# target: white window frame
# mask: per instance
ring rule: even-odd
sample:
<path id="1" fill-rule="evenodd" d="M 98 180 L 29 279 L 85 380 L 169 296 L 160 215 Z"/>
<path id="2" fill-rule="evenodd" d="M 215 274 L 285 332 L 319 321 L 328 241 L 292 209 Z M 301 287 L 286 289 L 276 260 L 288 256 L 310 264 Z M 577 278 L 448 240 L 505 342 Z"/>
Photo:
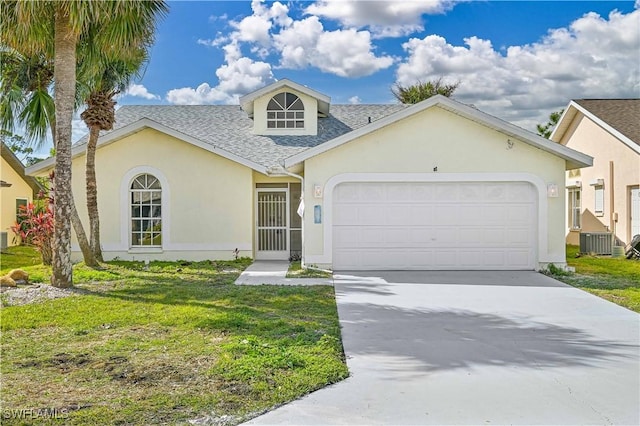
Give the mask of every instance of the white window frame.
<path id="1" fill-rule="evenodd" d="M 304 130 L 305 126 L 305 114 L 304 103 L 300 97 L 290 92 L 281 92 L 273 96 L 267 105 L 267 130 Z M 281 102 L 275 98 L 280 95 L 284 95 L 284 102 Z M 294 99 L 290 101 L 288 97 L 293 97 Z M 275 104 L 276 108 L 271 105 Z"/>
<path id="2" fill-rule="evenodd" d="M 162 248 L 163 239 L 163 205 L 162 200 L 164 196 L 163 192 L 162 181 L 156 176 L 151 173 L 140 173 L 131 180 L 129 187 L 128 208 L 129 206 L 129 244 L 130 248 Z M 145 220 L 158 222 L 160 226 L 159 234 L 160 238 L 160 244 L 134 244 L 134 233 L 147 234 L 151 234 L 150 242 L 153 243 L 154 235 L 154 231 L 134 231 L 134 221 L 140 221 L 141 223 Z M 160 193 L 159 203 L 153 204 L 153 196 L 149 205 L 149 216 L 142 215 L 142 204 L 140 204 L 140 216 L 134 217 L 132 211 L 135 206 L 133 199 L 136 194 L 143 194 L 146 193 Z M 134 183 L 144 176 L 146 181 L 143 188 L 133 188 Z M 160 212 L 159 216 L 154 216 L 154 207 L 160 208 Z M 160 188 L 151 188 L 156 182 Z"/>
<path id="3" fill-rule="evenodd" d="M 567 193 L 568 213 L 568 224 L 569 228 L 573 230 L 577 230 L 581 229 L 581 211 L 582 207 L 581 204 L 582 200 L 581 187 L 567 187 L 568 195 Z"/>

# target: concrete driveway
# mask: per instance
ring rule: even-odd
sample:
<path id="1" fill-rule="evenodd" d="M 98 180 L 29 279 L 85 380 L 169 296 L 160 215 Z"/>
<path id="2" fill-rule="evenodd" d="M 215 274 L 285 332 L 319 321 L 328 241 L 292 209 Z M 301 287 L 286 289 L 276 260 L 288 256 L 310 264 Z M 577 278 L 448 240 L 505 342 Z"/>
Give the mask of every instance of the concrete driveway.
<path id="1" fill-rule="evenodd" d="M 374 272 L 336 275 L 335 286 L 346 357 L 351 376 L 347 379 L 252 420 L 250 424 L 544 424 L 605 424 L 640 425 L 640 315 L 534 272 Z"/>

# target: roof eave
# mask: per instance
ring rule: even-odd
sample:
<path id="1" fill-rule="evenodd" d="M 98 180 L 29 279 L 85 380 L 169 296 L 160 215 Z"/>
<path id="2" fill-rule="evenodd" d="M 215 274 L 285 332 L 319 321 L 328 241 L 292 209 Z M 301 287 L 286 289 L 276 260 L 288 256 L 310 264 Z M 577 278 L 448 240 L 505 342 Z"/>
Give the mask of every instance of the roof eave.
<path id="1" fill-rule="evenodd" d="M 181 140 L 235 162 L 250 168 L 261 173 L 266 173 L 266 167 L 213 145 L 173 129 L 148 118 L 143 118 L 139 120 L 121 128 L 115 130 L 103 136 L 100 136 L 97 147 L 101 147 L 117 141 L 148 128 L 153 129 Z M 55 156 L 27 168 L 26 172 L 31 175 L 37 175 L 51 168 L 55 165 Z M 72 159 L 84 155 L 86 144 L 72 147 Z"/>
<path id="2" fill-rule="evenodd" d="M 565 159 L 567 170 L 584 167 L 591 166 L 593 159 L 589 156 L 548 140 L 469 106 L 452 100 L 442 95 L 436 95 L 426 100 L 394 113 L 374 122 L 310 149 L 285 159 L 285 166 L 289 168 L 303 162 L 308 159 L 362 136 L 366 135 L 381 128 L 430 108 L 437 106 L 456 114 L 480 123 L 531 145 Z"/>
<path id="3" fill-rule="evenodd" d="M 558 142 L 562 139 L 578 112 L 581 113 L 607 132 L 619 140 L 640 155 L 640 146 L 636 143 L 606 122 L 595 115 L 578 103 L 572 100 L 569 104 L 551 135 L 550 139 Z"/>

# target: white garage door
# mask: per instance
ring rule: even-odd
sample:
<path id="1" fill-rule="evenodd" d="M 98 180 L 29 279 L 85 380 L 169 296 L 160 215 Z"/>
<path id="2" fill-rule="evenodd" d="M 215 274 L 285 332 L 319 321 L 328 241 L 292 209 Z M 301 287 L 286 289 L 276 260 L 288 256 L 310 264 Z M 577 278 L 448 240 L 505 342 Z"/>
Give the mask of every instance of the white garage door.
<path id="1" fill-rule="evenodd" d="M 434 183 L 412 182 L 355 182 L 339 184 L 334 190 L 333 217 L 333 269 L 338 270 L 382 270 L 405 269 L 424 270 L 435 269 L 500 270 L 509 269 L 514 270 L 533 269 L 536 261 L 537 198 L 534 186 L 523 182 L 460 182 Z"/>

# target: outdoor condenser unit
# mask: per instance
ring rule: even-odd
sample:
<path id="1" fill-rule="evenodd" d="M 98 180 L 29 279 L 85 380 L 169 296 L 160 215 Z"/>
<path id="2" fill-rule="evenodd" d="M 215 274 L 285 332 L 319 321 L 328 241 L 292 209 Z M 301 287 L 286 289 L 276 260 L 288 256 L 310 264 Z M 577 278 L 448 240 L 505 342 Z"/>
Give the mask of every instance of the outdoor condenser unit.
<path id="1" fill-rule="evenodd" d="M 6 231 L 1 231 L 0 234 L 0 250 L 5 250 L 8 246 L 8 235 Z"/>
<path id="2" fill-rule="evenodd" d="M 593 253 L 603 255 L 612 255 L 612 234 L 609 232 L 591 232 L 587 233 L 580 233 L 580 253 Z"/>

